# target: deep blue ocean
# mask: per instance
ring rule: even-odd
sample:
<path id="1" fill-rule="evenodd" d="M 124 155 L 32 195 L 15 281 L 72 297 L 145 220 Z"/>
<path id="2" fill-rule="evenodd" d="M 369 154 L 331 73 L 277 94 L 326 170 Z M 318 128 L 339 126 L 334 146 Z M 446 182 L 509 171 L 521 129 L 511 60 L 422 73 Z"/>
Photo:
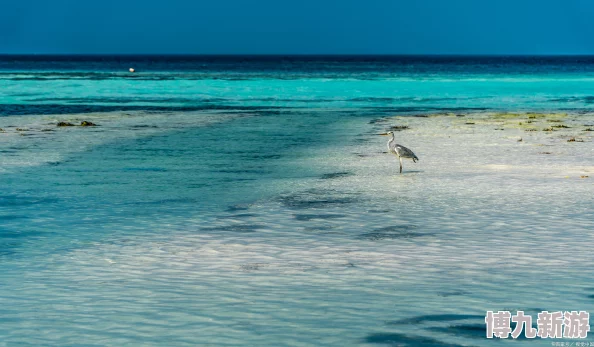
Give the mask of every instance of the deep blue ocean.
<path id="1" fill-rule="evenodd" d="M 533 315 L 543 310 L 594 310 L 594 252 L 594 147 L 590 128 L 594 127 L 594 57 L 320 56 L 0 56 L 0 346 L 484 346 L 510 343 L 551 346 L 549 340 L 496 341 L 485 339 L 485 310 L 523 310 Z M 419 163 L 405 162 L 404 174 L 397 174 L 398 160 L 386 153 L 386 139 L 376 135 L 400 126 L 397 139 L 420 157 Z M 88 120 L 98 127 L 57 127 L 58 122 L 77 124 Z"/>

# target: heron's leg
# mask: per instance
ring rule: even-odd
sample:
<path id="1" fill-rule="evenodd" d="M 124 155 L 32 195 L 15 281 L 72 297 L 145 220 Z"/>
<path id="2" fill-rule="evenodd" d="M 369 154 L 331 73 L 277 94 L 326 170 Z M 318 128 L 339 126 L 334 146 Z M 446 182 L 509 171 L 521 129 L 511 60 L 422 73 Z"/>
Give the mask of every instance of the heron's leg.
<path id="1" fill-rule="evenodd" d="M 400 173 L 402 173 L 402 169 L 403 167 L 402 163 L 402 159 L 403 158 L 399 157 L 400 165 Z"/>

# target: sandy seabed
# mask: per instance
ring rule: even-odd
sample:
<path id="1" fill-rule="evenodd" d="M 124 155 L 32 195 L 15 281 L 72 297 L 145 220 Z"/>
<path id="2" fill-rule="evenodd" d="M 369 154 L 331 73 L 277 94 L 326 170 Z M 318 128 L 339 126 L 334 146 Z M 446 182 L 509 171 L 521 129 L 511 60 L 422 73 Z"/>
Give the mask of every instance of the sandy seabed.
<path id="1" fill-rule="evenodd" d="M 21 270 L 16 265 L 2 275 L 20 290 L 0 293 L 16 310 L 4 316 L 7 342 L 31 341 L 30 328 L 17 322 L 24 318 L 38 331 L 34 341 L 65 345 L 79 343 L 82 335 L 87 345 L 161 345 L 260 345 L 315 346 L 359 345 L 430 346 L 489 346 L 496 342 L 485 339 L 484 318 L 485 310 L 523 310 L 533 315 L 543 310 L 594 310 L 593 242 L 594 238 L 594 146 L 592 142 L 593 114 L 478 113 L 380 117 L 372 121 L 355 119 L 343 125 L 351 134 L 344 143 L 312 151 L 291 165 L 319 168 L 324 175 L 277 183 L 280 193 L 275 198 L 234 206 L 223 212 L 190 216 L 185 221 L 140 226 L 153 232 L 132 237 L 118 236 L 53 256 L 15 280 Z M 421 160 L 416 164 L 406 160 L 403 174 L 398 174 L 397 158 L 386 152 L 386 139 L 375 134 L 395 129 L 397 142 L 413 150 Z M 533 345 L 535 341 L 521 340 L 519 345 Z M 69 329 L 57 329 L 55 319 Z M 539 340 L 535 343 L 550 346 L 550 341 Z"/>

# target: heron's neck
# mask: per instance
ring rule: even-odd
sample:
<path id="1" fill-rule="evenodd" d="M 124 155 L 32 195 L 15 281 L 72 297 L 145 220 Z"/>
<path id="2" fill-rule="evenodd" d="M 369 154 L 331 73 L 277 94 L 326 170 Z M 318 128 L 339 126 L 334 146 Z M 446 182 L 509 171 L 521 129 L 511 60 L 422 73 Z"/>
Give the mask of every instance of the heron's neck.
<path id="1" fill-rule="evenodd" d="M 391 140 L 390 138 L 389 143 L 391 143 L 395 141 L 395 137 L 394 134 L 391 134 Z"/>

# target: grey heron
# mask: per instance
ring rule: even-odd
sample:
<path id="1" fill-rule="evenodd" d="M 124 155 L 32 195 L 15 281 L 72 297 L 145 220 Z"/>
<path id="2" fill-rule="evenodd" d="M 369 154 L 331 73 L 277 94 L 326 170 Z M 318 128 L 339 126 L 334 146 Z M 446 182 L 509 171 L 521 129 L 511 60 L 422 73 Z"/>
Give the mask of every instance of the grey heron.
<path id="1" fill-rule="evenodd" d="M 409 149 L 403 146 L 396 144 L 393 130 L 381 135 L 384 136 L 391 136 L 391 138 L 388 142 L 387 145 L 390 152 L 398 156 L 400 163 L 400 173 L 402 173 L 402 169 L 403 167 L 402 162 L 402 158 L 412 159 L 415 164 L 417 160 L 419 160 L 417 156 Z"/>

